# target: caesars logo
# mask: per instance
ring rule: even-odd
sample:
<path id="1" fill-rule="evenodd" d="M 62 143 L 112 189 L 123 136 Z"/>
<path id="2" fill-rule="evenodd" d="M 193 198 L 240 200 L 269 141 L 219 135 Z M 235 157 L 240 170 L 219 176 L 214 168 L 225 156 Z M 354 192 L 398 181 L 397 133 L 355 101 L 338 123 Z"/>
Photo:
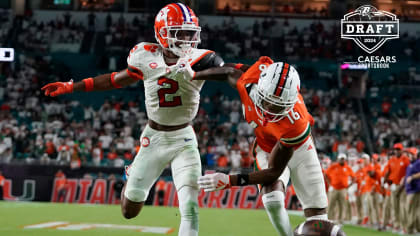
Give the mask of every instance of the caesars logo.
<path id="1" fill-rule="evenodd" d="M 371 5 L 365 5 L 359 7 L 354 11 L 344 15 L 344 19 L 341 20 L 341 38 L 346 39 L 352 39 L 361 49 L 370 54 L 379 49 L 387 40 L 399 38 L 399 21 L 395 14 L 379 10 Z M 396 56 L 359 56 L 356 62 L 349 62 L 352 64 L 362 64 L 368 68 L 389 68 L 389 63 L 397 63 Z"/>

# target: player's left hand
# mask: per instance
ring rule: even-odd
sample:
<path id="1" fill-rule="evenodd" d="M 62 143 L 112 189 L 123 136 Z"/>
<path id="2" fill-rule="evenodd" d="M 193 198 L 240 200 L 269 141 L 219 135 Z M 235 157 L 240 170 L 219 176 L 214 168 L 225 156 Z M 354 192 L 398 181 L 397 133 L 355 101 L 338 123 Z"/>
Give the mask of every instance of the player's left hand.
<path id="1" fill-rule="evenodd" d="M 40 89 L 44 91 L 46 96 L 50 96 L 53 97 L 64 94 L 73 93 L 73 80 L 68 81 L 70 82 L 58 82 L 50 83 L 42 87 L 42 88 Z"/>
<path id="2" fill-rule="evenodd" d="M 222 173 L 214 173 L 212 174 L 207 174 L 203 176 L 199 177 L 198 182 L 199 187 L 203 189 L 206 192 L 216 191 L 229 188 L 231 187 L 230 182 L 230 176 Z"/>
<path id="3" fill-rule="evenodd" d="M 196 72 L 192 69 L 190 64 L 189 62 L 189 58 L 187 57 L 183 57 L 185 58 L 179 58 L 177 64 L 171 67 L 170 68 L 170 73 L 171 75 L 178 74 L 182 74 L 185 80 L 192 81 L 195 76 Z"/>

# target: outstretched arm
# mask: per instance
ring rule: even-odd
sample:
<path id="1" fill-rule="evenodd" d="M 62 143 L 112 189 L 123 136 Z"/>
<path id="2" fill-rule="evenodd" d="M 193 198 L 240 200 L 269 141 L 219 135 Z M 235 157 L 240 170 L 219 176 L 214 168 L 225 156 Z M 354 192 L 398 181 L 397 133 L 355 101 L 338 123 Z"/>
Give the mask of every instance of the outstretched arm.
<path id="1" fill-rule="evenodd" d="M 241 70 L 241 71 L 245 72 L 252 66 L 250 65 L 239 63 L 225 63 L 224 66 L 226 67 L 230 67 Z"/>
<path id="2" fill-rule="evenodd" d="M 123 70 L 123 71 L 100 75 L 93 78 L 88 78 L 83 80 L 79 82 L 73 83 L 73 81 L 67 82 L 60 82 L 50 83 L 41 88 L 45 93 L 46 96 L 50 96 L 54 97 L 60 95 L 74 92 L 75 91 L 83 91 L 87 92 L 94 91 L 102 91 L 125 87 L 138 81 L 129 76 L 127 70 Z"/>
<path id="3" fill-rule="evenodd" d="M 203 188 L 206 192 L 219 190 L 231 187 L 232 186 L 240 186 L 256 184 L 261 184 L 266 186 L 270 185 L 276 181 L 280 176 L 286 167 L 294 152 L 293 147 L 287 147 L 283 145 L 279 142 L 272 148 L 269 158 L 269 164 L 268 169 L 258 171 L 248 174 L 228 175 L 221 173 L 208 174 L 203 176 L 199 178 L 198 183 L 200 188 Z"/>
<path id="4" fill-rule="evenodd" d="M 194 80 L 206 80 L 221 81 L 225 81 L 229 83 L 233 88 L 236 88 L 236 81 L 240 78 L 243 73 L 242 71 L 231 67 L 213 67 L 215 68 L 210 68 L 202 71 L 196 72 L 195 77 L 194 75 Z"/>

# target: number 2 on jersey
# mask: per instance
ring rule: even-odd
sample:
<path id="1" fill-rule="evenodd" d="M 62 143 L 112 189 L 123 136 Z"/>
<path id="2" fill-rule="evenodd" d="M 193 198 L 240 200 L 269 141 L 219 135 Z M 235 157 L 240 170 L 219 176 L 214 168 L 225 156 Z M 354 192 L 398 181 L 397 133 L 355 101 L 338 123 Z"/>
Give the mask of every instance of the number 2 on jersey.
<path id="1" fill-rule="evenodd" d="M 170 86 L 166 88 L 162 88 L 158 90 L 159 102 L 159 106 L 162 107 L 173 107 L 177 106 L 182 105 L 181 96 L 174 96 L 171 101 L 166 100 L 166 94 L 175 94 L 179 88 L 178 83 L 177 81 L 163 77 L 161 77 L 158 81 L 158 85 L 162 86 L 165 84 L 171 85 Z"/>

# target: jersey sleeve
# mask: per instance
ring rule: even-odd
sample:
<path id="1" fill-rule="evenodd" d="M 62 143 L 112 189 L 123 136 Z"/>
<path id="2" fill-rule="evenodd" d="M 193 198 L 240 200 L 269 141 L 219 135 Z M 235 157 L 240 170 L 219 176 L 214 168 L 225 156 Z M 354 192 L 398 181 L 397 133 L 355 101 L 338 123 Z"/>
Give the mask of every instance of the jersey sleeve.
<path id="1" fill-rule="evenodd" d="M 214 52 L 209 50 L 207 50 L 198 58 L 191 63 L 192 67 L 193 70 L 197 72 L 200 71 L 215 67 L 220 67 L 224 65 L 224 63 L 223 59 Z"/>
<path id="2" fill-rule="evenodd" d="M 309 121 L 306 121 L 306 124 L 295 124 L 293 128 L 289 129 L 287 133 L 285 133 L 281 138 L 280 136 L 279 142 L 283 145 L 287 147 L 294 147 L 298 146 L 307 140 L 311 133 L 311 126 Z"/>
<path id="3" fill-rule="evenodd" d="M 144 58 L 145 58 L 151 55 L 147 55 L 149 54 L 156 53 L 158 46 L 154 44 L 142 43 L 140 43 L 136 45 L 130 50 L 129 56 L 127 58 L 127 72 L 130 77 L 135 80 L 143 80 L 147 69 L 146 65 L 144 63 Z"/>

